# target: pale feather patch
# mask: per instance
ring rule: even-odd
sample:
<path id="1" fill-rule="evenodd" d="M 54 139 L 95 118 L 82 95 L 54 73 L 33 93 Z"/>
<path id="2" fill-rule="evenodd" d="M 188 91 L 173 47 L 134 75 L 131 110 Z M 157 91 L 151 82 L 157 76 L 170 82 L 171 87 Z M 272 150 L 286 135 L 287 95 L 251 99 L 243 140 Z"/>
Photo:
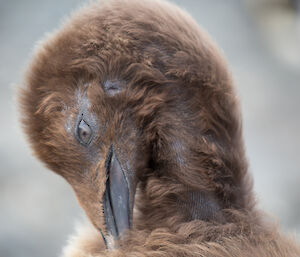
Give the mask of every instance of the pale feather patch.
<path id="1" fill-rule="evenodd" d="M 105 250 L 106 248 L 100 233 L 86 220 L 84 222 L 80 222 L 76 224 L 76 230 L 75 234 L 70 237 L 66 247 L 64 247 L 61 257 L 92 257 L 97 255 L 101 252 Z"/>
<path id="2" fill-rule="evenodd" d="M 105 237 L 107 242 L 107 248 L 110 250 L 114 250 L 115 248 L 115 241 L 113 236 L 111 235 L 109 235 Z"/>

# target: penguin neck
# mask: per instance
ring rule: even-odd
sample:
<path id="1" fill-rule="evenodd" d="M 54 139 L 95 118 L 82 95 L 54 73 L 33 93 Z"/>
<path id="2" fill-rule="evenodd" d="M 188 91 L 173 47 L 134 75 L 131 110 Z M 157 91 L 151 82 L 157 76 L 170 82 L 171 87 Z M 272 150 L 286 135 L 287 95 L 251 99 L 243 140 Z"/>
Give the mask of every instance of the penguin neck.
<path id="1" fill-rule="evenodd" d="M 185 186 L 176 184 L 168 183 L 167 180 L 150 179 L 147 183 L 141 186 L 136 198 L 136 205 L 138 212 L 137 217 L 134 217 L 134 222 L 138 228 L 148 229 L 152 230 L 158 228 L 165 227 L 175 231 L 182 223 L 198 220 L 207 222 L 222 223 L 226 222 L 223 214 L 221 205 L 212 193 L 206 191 L 191 189 Z"/>

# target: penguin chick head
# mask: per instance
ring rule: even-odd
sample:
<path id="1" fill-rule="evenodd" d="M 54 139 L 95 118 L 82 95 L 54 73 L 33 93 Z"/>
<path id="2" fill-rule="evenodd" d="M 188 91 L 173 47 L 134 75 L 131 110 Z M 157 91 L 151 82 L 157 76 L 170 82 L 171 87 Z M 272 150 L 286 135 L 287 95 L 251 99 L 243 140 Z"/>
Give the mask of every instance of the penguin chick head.
<path id="1" fill-rule="evenodd" d="M 35 153 L 50 169 L 64 177 L 73 188 L 81 205 L 94 225 L 106 235 L 119 236 L 132 225 L 132 215 L 137 184 L 141 183 L 147 191 L 149 200 L 171 193 L 179 195 L 187 188 L 192 192 L 204 191 L 213 194 L 218 210 L 232 205 L 243 209 L 247 201 L 243 180 L 246 170 L 239 114 L 231 80 L 224 61 L 207 35 L 199 29 L 191 18 L 176 7 L 163 1 L 122 1 L 114 0 L 102 5 L 98 3 L 86 7 L 75 15 L 59 30 L 43 42 L 38 48 L 27 72 L 25 86 L 20 93 L 24 127 Z M 147 188 L 147 181 L 154 177 L 161 183 L 158 191 Z"/>

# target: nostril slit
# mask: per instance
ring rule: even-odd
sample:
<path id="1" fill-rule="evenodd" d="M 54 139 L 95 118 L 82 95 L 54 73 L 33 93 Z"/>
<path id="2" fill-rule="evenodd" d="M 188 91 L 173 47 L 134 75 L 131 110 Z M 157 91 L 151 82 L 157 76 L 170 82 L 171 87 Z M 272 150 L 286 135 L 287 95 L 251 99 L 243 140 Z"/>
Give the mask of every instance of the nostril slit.
<path id="1" fill-rule="evenodd" d="M 105 163 L 106 174 L 106 178 L 108 178 L 109 173 L 108 175 L 110 169 L 112 157 L 113 149 L 112 145 L 109 149 L 109 151 L 108 151 Z"/>

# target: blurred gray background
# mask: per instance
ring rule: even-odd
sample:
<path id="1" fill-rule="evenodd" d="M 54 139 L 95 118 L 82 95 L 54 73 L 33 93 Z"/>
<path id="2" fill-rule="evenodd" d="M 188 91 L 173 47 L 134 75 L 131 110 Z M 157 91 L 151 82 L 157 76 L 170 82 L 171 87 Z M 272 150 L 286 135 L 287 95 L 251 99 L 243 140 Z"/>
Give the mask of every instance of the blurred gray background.
<path id="1" fill-rule="evenodd" d="M 300 20 L 297 10 L 297 1 L 279 0 L 184 0 L 173 0 L 192 15 L 210 34 L 224 52 L 231 68 L 241 99 L 246 147 L 251 171 L 254 177 L 255 189 L 261 207 L 279 219 L 285 231 L 300 233 L 300 134 Z M 46 34 L 59 26 L 65 16 L 82 5 L 85 1 L 75 0 L 25 0 L 0 1 L 0 132 L 0 257 L 42 257 L 59 256 L 62 248 L 66 243 L 68 236 L 73 232 L 75 221 L 83 215 L 71 189 L 63 179 L 48 171 L 33 157 L 20 128 L 15 98 L 17 86 L 22 83 L 22 75 L 36 42 Z"/>

